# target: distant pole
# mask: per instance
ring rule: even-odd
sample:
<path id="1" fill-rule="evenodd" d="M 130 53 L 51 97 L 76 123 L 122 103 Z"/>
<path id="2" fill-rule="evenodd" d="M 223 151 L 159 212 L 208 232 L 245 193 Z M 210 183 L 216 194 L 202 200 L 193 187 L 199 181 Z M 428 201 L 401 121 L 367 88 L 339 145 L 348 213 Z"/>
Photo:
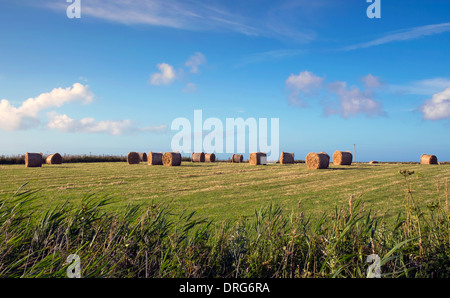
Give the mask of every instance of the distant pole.
<path id="1" fill-rule="evenodd" d="M 354 149 L 353 152 L 354 150 L 353 156 L 354 154 L 354 160 L 356 163 L 356 157 L 355 144 L 353 144 L 354 148 Z"/>

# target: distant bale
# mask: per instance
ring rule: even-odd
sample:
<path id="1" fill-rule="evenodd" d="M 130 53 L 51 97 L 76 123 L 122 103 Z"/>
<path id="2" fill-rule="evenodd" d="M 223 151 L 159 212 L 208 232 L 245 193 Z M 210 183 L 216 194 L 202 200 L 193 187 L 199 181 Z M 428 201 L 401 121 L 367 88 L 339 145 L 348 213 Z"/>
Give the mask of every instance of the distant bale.
<path id="1" fill-rule="evenodd" d="M 180 166 L 182 158 L 180 153 L 176 152 L 165 152 L 162 158 L 163 165 L 166 166 Z"/>
<path id="2" fill-rule="evenodd" d="M 205 154 L 205 161 L 208 162 L 215 162 L 216 158 L 215 154 L 213 153 L 209 154 Z"/>
<path id="3" fill-rule="evenodd" d="M 57 153 L 49 155 L 46 159 L 46 163 L 50 165 L 58 164 L 62 164 L 62 156 L 58 153 Z"/>
<path id="4" fill-rule="evenodd" d="M 249 157 L 249 164 L 252 165 L 265 165 L 267 162 L 266 157 L 267 157 L 266 153 L 259 152 L 253 153 L 251 153 Z"/>
<path id="5" fill-rule="evenodd" d="M 436 156 L 434 155 L 423 154 L 421 157 L 420 162 L 420 164 L 438 164 L 438 160 Z"/>
<path id="6" fill-rule="evenodd" d="M 149 152 L 147 156 L 147 161 L 148 165 L 163 165 L 162 158 L 163 157 L 163 153 Z"/>
<path id="7" fill-rule="evenodd" d="M 351 165 L 353 156 L 352 157 L 352 153 L 348 151 L 335 151 L 333 155 L 333 164 L 336 165 Z"/>
<path id="8" fill-rule="evenodd" d="M 28 153 L 28 151 L 25 155 L 25 163 L 26 167 L 42 167 L 42 154 L 40 153 Z"/>
<path id="9" fill-rule="evenodd" d="M 139 153 L 140 161 L 142 162 L 146 162 L 148 161 L 148 157 L 146 153 L 145 152 L 143 153 Z"/>
<path id="10" fill-rule="evenodd" d="M 192 153 L 191 161 L 194 162 L 205 162 L 205 155 L 202 151 L 201 153 Z"/>
<path id="11" fill-rule="evenodd" d="M 329 155 L 323 152 L 319 152 L 321 153 L 309 153 L 306 157 L 305 161 L 308 168 L 311 169 L 325 169 L 329 167 Z"/>
<path id="12" fill-rule="evenodd" d="M 293 164 L 294 162 L 294 153 L 289 153 L 282 151 L 284 152 L 281 152 L 280 160 L 280 164 Z"/>
<path id="13" fill-rule="evenodd" d="M 233 154 L 232 157 L 232 163 L 242 163 L 243 161 L 243 155 L 235 154 Z"/>
<path id="14" fill-rule="evenodd" d="M 130 152 L 129 154 L 128 152 L 127 158 L 127 162 L 129 165 L 134 164 L 139 164 L 140 162 L 140 157 L 139 153 L 135 152 Z"/>
<path id="15" fill-rule="evenodd" d="M 376 161 L 370 161 L 369 164 L 377 164 L 380 162 Z"/>

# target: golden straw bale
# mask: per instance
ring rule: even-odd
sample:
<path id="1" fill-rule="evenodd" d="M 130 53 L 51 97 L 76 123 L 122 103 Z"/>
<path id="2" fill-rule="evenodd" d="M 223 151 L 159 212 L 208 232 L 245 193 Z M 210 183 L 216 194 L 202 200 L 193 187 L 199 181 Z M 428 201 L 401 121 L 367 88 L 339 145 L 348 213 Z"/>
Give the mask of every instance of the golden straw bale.
<path id="1" fill-rule="evenodd" d="M 49 155 L 46 159 L 46 163 L 50 165 L 57 164 L 62 164 L 62 156 L 58 153 L 54 153 L 56 154 Z"/>
<path id="2" fill-rule="evenodd" d="M 353 156 L 351 152 L 347 151 L 335 151 L 333 155 L 333 164 L 336 165 L 351 165 Z"/>
<path id="3" fill-rule="evenodd" d="M 139 153 L 135 152 L 129 152 L 127 156 L 127 162 L 129 165 L 134 164 L 139 164 L 140 162 L 140 158 Z"/>
<path id="4" fill-rule="evenodd" d="M 148 165 L 163 165 L 162 159 L 163 155 L 163 153 L 151 152 L 149 152 L 147 156 L 147 161 Z"/>
<path id="5" fill-rule="evenodd" d="M 42 154 L 40 153 L 31 153 L 27 152 L 25 155 L 25 163 L 26 167 L 42 167 Z"/>
<path id="6" fill-rule="evenodd" d="M 306 164 L 309 169 L 325 169 L 329 167 L 329 155 L 323 152 L 319 152 L 321 153 L 309 153 L 306 157 L 305 162 Z"/>
<path id="7" fill-rule="evenodd" d="M 176 152 L 165 152 L 162 158 L 163 165 L 166 166 L 180 166 L 182 158 L 180 153 Z"/>

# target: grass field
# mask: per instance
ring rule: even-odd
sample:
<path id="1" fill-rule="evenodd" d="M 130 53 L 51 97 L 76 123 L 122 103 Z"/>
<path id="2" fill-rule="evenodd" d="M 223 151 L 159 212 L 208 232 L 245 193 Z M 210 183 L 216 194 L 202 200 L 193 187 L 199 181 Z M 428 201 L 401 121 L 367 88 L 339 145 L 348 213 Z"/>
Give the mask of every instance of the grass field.
<path id="1" fill-rule="evenodd" d="M 328 170 L 308 170 L 305 164 L 253 166 L 246 163 L 241 164 L 221 163 L 199 163 L 183 162 L 181 167 L 148 166 L 144 163 L 137 165 L 129 165 L 121 162 L 103 163 L 80 163 L 57 165 L 45 165 L 41 168 L 27 168 L 23 165 L 0 165 L 0 196 L 14 193 L 24 183 L 29 182 L 26 189 L 40 189 L 38 195 L 45 199 L 38 201 L 39 205 L 36 210 L 43 210 L 53 206 L 62 204 L 67 200 L 77 203 L 86 193 L 94 193 L 99 196 L 108 195 L 114 203 L 107 207 L 118 211 L 123 210 L 128 203 L 148 204 L 166 202 L 177 212 L 182 210 L 195 211 L 201 216 L 217 220 L 234 219 L 254 216 L 255 210 L 273 203 L 288 211 L 297 207 L 299 200 L 306 215 L 318 218 L 325 212 L 331 212 L 348 202 L 351 195 L 365 203 L 366 210 L 374 210 L 378 218 L 383 217 L 390 223 L 403 209 L 406 187 L 404 178 L 398 171 L 405 169 L 416 172 L 408 181 L 412 186 L 414 198 L 421 207 L 440 201 L 445 204 L 446 198 L 445 182 L 450 176 L 450 165 L 386 164 L 371 165 L 363 163 L 358 163 L 351 166 L 335 166 L 331 164 Z"/>

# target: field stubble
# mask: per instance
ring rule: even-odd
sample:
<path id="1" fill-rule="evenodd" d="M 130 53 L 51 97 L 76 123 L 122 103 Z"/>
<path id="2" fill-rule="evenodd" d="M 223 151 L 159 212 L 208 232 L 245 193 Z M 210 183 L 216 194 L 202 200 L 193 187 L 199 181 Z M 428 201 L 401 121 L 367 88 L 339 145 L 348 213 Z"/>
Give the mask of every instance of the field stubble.
<path id="1" fill-rule="evenodd" d="M 234 219 L 253 216 L 256 209 L 272 204 L 277 204 L 287 211 L 295 208 L 300 200 L 305 212 L 314 218 L 318 218 L 325 212 L 332 212 L 347 202 L 352 195 L 364 203 L 366 209 L 375 211 L 378 218 L 382 217 L 389 221 L 393 219 L 403 210 L 405 191 L 402 178 L 399 174 L 399 170 L 408 169 L 416 173 L 412 179 L 412 191 L 419 200 L 419 204 L 425 206 L 436 200 L 436 193 L 440 194 L 440 200 L 445 201 L 445 181 L 450 175 L 450 165 L 386 164 L 371 165 L 363 163 L 354 164 L 350 166 L 337 166 L 330 164 L 330 169 L 318 170 L 308 170 L 304 164 L 253 166 L 246 164 L 216 163 L 197 163 L 183 162 L 181 167 L 148 166 L 144 163 L 129 166 L 125 163 L 79 163 L 56 165 L 45 165 L 41 168 L 26 168 L 22 165 L 0 165 L 0 196 L 13 193 L 23 184 L 29 182 L 27 188 L 40 189 L 39 193 L 46 201 L 39 201 L 37 208 L 47 209 L 62 204 L 68 200 L 75 204 L 86 192 L 109 196 L 113 203 L 108 207 L 120 212 L 129 203 L 147 204 L 160 203 L 170 203 L 176 213 L 184 210 L 197 212 L 200 216 L 218 220 Z"/>

